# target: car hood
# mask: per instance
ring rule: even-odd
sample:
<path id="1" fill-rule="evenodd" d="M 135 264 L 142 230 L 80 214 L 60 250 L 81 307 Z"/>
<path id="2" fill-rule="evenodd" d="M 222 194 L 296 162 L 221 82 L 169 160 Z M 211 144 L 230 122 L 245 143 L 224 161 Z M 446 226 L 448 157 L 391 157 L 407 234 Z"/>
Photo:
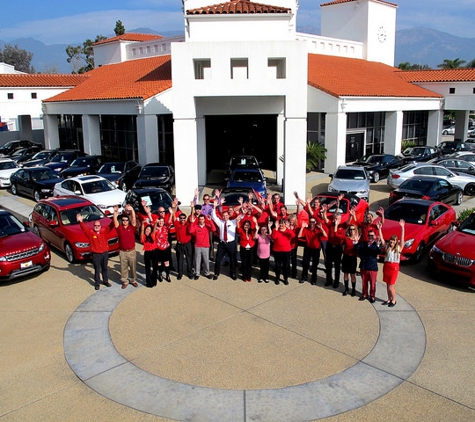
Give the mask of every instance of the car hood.
<path id="1" fill-rule="evenodd" d="M 227 188 L 248 188 L 253 189 L 260 193 L 266 190 L 265 186 L 262 183 L 258 182 L 244 182 L 228 181 L 227 186 Z"/>
<path id="2" fill-rule="evenodd" d="M 2 251 L 2 255 L 5 255 L 13 253 L 20 252 L 24 250 L 40 246 L 43 242 L 40 238 L 31 232 L 27 230 L 26 231 L 18 234 L 2 237 L 0 237 L 0 250 Z"/>
<path id="3" fill-rule="evenodd" d="M 17 168 L 8 169 L 0 170 L 0 177 L 8 177 L 12 174 L 18 170 L 19 170 L 18 166 Z"/>
<path id="4" fill-rule="evenodd" d="M 344 191 L 358 191 L 369 190 L 369 180 L 358 180 L 336 179 L 332 179 L 329 186 L 335 190 Z"/>
<path id="5" fill-rule="evenodd" d="M 119 178 L 123 176 L 123 173 L 98 173 L 97 175 L 105 178 L 112 182 L 116 182 Z"/>
<path id="6" fill-rule="evenodd" d="M 398 221 L 390 220 L 386 218 L 382 229 L 383 235 L 385 240 L 389 240 L 392 235 L 396 235 L 399 239 L 401 234 L 401 227 Z M 408 223 L 406 222 L 404 227 L 405 235 L 404 234 L 405 241 L 409 240 L 413 238 L 419 238 L 426 229 L 426 225 L 424 224 L 419 225 L 419 224 Z"/>
<path id="7" fill-rule="evenodd" d="M 460 254 L 461 256 L 475 260 L 475 235 L 468 234 L 457 230 L 450 232 L 436 243 L 435 246 L 440 249 L 444 252 L 456 255 Z M 459 252 L 464 251 L 461 253 Z"/>
<path id="8" fill-rule="evenodd" d="M 62 174 L 65 175 L 77 175 L 85 172 L 89 172 L 91 168 L 92 167 L 86 166 L 82 166 L 80 167 L 69 167 L 62 171 Z"/>
<path id="9" fill-rule="evenodd" d="M 82 195 L 87 199 L 96 204 L 98 204 L 110 206 L 122 204 L 124 201 L 127 193 L 119 189 L 115 189 L 111 191 Z"/>
<path id="10" fill-rule="evenodd" d="M 31 160 L 23 164 L 25 165 L 22 166 L 27 167 L 41 166 L 43 165 L 49 162 L 48 161 L 47 159 L 38 159 L 36 160 Z"/>
<path id="11" fill-rule="evenodd" d="M 64 179 L 61 177 L 57 177 L 59 178 L 53 178 L 53 179 L 37 181 L 35 182 L 37 186 L 50 189 L 53 189 L 55 185 L 56 184 L 63 181 Z"/>
<path id="12" fill-rule="evenodd" d="M 138 188 L 143 187 L 159 187 L 170 182 L 170 178 L 168 177 L 157 177 L 149 176 L 151 177 L 142 178 L 137 180 L 134 185 Z"/>

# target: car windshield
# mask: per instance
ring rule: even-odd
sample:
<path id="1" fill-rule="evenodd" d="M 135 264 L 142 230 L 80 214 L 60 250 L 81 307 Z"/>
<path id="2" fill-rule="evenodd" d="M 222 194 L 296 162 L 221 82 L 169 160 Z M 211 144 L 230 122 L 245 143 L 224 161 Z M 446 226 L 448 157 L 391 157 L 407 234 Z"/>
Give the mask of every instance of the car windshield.
<path id="1" fill-rule="evenodd" d="M 467 234 L 475 235 L 475 213 L 472 213 L 471 215 L 464 220 L 461 224 L 458 229 L 460 231 Z"/>
<path id="2" fill-rule="evenodd" d="M 171 207 L 172 203 L 172 199 L 168 193 L 164 192 L 150 192 L 141 196 L 141 201 L 145 201 L 148 206 L 150 206 L 151 212 L 156 213 L 161 206 L 167 211 Z"/>
<path id="3" fill-rule="evenodd" d="M 57 174 L 52 170 L 48 168 L 43 169 L 31 171 L 31 176 L 32 180 L 37 181 L 44 181 L 57 178 Z"/>
<path id="4" fill-rule="evenodd" d="M 81 158 L 77 158 L 71 163 L 71 167 L 84 167 L 90 165 L 92 161 L 91 158 L 87 157 L 79 157 Z"/>
<path id="5" fill-rule="evenodd" d="M 318 198 L 320 201 L 321 205 L 325 205 L 329 206 L 328 210 L 326 210 L 330 213 L 335 213 L 337 209 L 336 202 L 336 197 L 329 197 L 319 196 Z M 348 212 L 349 201 L 344 198 L 340 201 L 339 208 L 342 212 L 344 214 Z"/>
<path id="6" fill-rule="evenodd" d="M 420 155 L 424 154 L 425 150 L 425 148 L 423 147 L 413 147 L 410 153 L 410 154 L 415 155 Z"/>
<path id="7" fill-rule="evenodd" d="M 14 162 L 10 161 L 6 162 L 0 162 L 0 170 L 3 170 L 17 168 L 17 167 Z"/>
<path id="8" fill-rule="evenodd" d="M 141 177 L 166 177 L 169 175 L 168 172 L 168 167 L 162 166 L 152 166 L 148 167 L 143 167 Z"/>
<path id="9" fill-rule="evenodd" d="M 87 222 L 105 218 L 104 214 L 97 206 L 93 205 L 88 205 L 69 209 L 60 212 L 60 218 L 63 225 L 70 225 L 79 224 L 76 217 L 78 214 L 82 215 L 84 222 Z"/>
<path id="10" fill-rule="evenodd" d="M 20 149 L 16 151 L 14 152 L 16 153 L 12 154 L 12 157 L 19 157 L 24 155 L 27 154 L 27 149 Z"/>
<path id="11" fill-rule="evenodd" d="M 42 151 L 43 152 L 39 152 L 33 156 L 33 159 L 48 159 L 52 154 L 52 152 Z"/>
<path id="12" fill-rule="evenodd" d="M 0 237 L 5 237 L 10 235 L 14 235 L 23 232 L 25 232 L 25 228 L 20 222 L 17 218 L 10 214 L 2 214 L 0 217 Z"/>
<path id="13" fill-rule="evenodd" d="M 431 189 L 434 182 L 426 180 L 414 179 L 411 178 L 404 182 L 400 185 L 400 189 L 417 190 L 415 191 L 427 192 Z"/>
<path id="14" fill-rule="evenodd" d="M 237 205 L 240 203 L 238 199 L 243 198 L 244 200 L 248 199 L 248 193 L 244 192 L 233 192 L 231 193 L 226 193 L 221 196 L 223 196 L 225 200 L 224 205 Z"/>
<path id="15" fill-rule="evenodd" d="M 57 155 L 50 161 L 58 163 L 61 162 L 66 162 L 70 160 L 72 156 L 73 155 L 69 153 L 65 153 L 63 154 L 61 153 Z"/>
<path id="16" fill-rule="evenodd" d="M 247 167 L 257 167 L 258 165 L 255 159 L 250 157 L 232 157 L 230 165 L 233 169 L 234 168 L 238 166 Z"/>
<path id="17" fill-rule="evenodd" d="M 101 167 L 98 172 L 100 174 L 106 174 L 121 173 L 124 171 L 125 163 L 121 163 L 117 162 L 118 163 L 107 163 L 101 166 Z"/>
<path id="18" fill-rule="evenodd" d="M 399 221 L 402 219 L 404 219 L 406 223 L 422 225 L 425 224 L 427 218 L 429 205 L 425 204 L 401 202 L 397 202 L 391 206 L 385 211 L 384 215 L 386 219 L 395 221 Z"/>
<path id="19" fill-rule="evenodd" d="M 364 171 L 357 169 L 340 169 L 335 173 L 334 178 L 349 180 L 364 180 L 366 179 Z"/>
<path id="20" fill-rule="evenodd" d="M 232 180 L 236 182 L 262 182 L 262 178 L 259 172 L 250 172 L 240 171 L 235 173 L 234 173 L 232 177 Z"/>
<path id="21" fill-rule="evenodd" d="M 367 155 L 359 159 L 358 162 L 370 164 L 376 164 L 380 162 L 381 162 L 382 157 L 381 156 Z"/>
<path id="22" fill-rule="evenodd" d="M 92 194 L 110 191 L 115 189 L 115 187 L 107 180 L 93 180 L 95 181 L 85 182 L 87 183 L 82 183 L 82 188 L 84 192 L 84 194 Z"/>

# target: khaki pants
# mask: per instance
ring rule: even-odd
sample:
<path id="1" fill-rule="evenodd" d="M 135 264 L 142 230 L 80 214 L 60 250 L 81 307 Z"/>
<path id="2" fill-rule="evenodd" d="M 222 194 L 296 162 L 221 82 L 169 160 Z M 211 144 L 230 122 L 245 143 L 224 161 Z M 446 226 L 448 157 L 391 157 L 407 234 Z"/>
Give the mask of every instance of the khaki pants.
<path id="1" fill-rule="evenodd" d="M 120 263 L 121 281 L 122 283 L 127 285 L 129 282 L 129 268 L 130 270 L 130 282 L 136 282 L 136 266 L 137 262 L 136 253 L 136 249 L 127 252 L 121 250 L 119 255 L 120 259 Z"/>

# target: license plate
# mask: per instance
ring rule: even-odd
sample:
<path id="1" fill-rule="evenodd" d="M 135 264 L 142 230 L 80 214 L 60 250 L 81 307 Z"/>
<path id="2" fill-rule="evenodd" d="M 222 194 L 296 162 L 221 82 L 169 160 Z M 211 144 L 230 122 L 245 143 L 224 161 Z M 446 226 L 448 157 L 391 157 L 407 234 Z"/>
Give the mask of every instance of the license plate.
<path id="1" fill-rule="evenodd" d="M 29 261 L 27 262 L 21 263 L 21 269 L 27 268 L 33 265 L 33 261 Z"/>

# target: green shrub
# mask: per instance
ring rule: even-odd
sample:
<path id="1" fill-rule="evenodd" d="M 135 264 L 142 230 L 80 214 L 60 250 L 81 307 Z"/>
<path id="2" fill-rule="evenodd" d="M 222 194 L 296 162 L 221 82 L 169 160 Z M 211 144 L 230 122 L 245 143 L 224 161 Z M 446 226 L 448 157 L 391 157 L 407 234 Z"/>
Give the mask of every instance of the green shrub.
<path id="1" fill-rule="evenodd" d="M 461 222 L 465 220 L 470 214 L 475 211 L 475 208 L 467 208 L 459 212 L 458 219 Z"/>
<path id="2" fill-rule="evenodd" d="M 316 170 L 320 167 L 320 163 L 326 159 L 326 154 L 327 150 L 322 143 L 314 142 L 307 141 L 306 156 L 306 167 L 308 171 Z"/>
<path id="3" fill-rule="evenodd" d="M 406 139 L 403 139 L 401 143 L 401 152 L 402 152 L 406 149 L 411 147 L 415 147 L 416 145 L 416 143 L 414 141 Z"/>

